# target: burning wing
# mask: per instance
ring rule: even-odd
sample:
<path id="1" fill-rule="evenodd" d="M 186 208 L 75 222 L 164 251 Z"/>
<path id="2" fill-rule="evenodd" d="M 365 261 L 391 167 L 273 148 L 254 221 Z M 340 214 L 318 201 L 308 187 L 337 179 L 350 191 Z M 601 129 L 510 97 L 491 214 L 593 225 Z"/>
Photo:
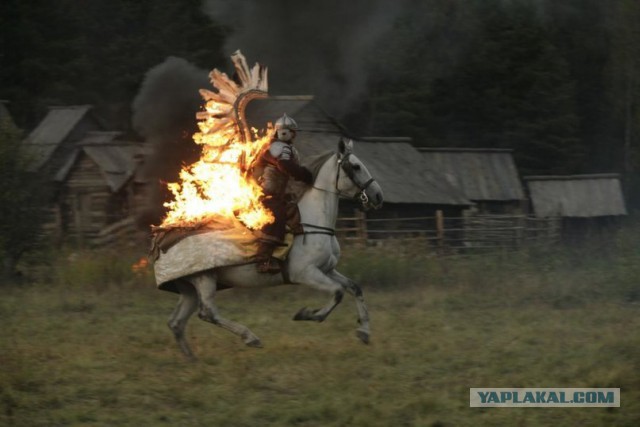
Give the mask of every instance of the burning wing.
<path id="1" fill-rule="evenodd" d="M 257 229 L 274 220 L 273 215 L 263 207 L 260 201 L 262 190 L 254 181 L 247 179 L 246 169 L 269 141 L 269 135 L 258 137 L 257 132 L 246 125 L 245 107 L 252 99 L 268 97 L 267 69 L 259 64 L 250 69 L 243 55 L 238 50 L 232 56 L 237 79 L 232 79 L 215 68 L 210 74 L 212 84 L 217 91 L 201 89 L 200 93 L 205 100 L 204 110 L 197 113 L 199 131 L 193 137 L 194 141 L 202 147 L 202 155 L 198 161 L 183 168 L 180 174 L 180 182 L 167 184 L 175 199 L 165 204 L 168 210 L 160 228 L 197 227 L 217 218 L 237 218 L 250 228 Z"/>
<path id="2" fill-rule="evenodd" d="M 251 135 L 247 125 L 244 113 L 246 106 L 252 99 L 268 97 L 267 68 L 255 63 L 253 68 L 249 69 L 245 57 L 237 50 L 231 57 L 236 70 L 236 76 L 239 82 L 230 79 L 226 74 L 215 69 L 209 75 L 213 86 L 217 89 L 218 93 L 203 89 L 199 90 L 202 96 L 206 101 L 205 111 L 197 113 L 197 117 L 201 131 L 194 136 L 197 143 L 200 138 L 205 138 L 209 135 L 218 133 L 237 132 L 244 142 L 251 140 Z"/>

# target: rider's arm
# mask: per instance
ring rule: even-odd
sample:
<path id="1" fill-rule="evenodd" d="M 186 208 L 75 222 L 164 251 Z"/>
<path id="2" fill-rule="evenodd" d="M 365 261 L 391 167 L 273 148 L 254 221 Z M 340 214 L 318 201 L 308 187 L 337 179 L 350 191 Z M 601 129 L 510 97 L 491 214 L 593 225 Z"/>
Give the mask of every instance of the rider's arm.
<path id="1" fill-rule="evenodd" d="M 300 165 L 292 159 L 288 159 L 284 160 L 280 159 L 278 161 L 278 169 L 289 175 L 295 179 L 303 182 L 309 185 L 313 185 L 313 180 L 312 173 L 306 168 Z"/>
<path id="2" fill-rule="evenodd" d="M 287 144 L 279 144 L 274 147 L 272 145 L 273 152 L 271 153 L 276 159 L 276 163 L 279 170 L 297 180 L 304 182 L 309 185 L 313 185 L 313 178 L 311 172 L 306 168 L 299 164 L 293 152 L 293 148 Z"/>

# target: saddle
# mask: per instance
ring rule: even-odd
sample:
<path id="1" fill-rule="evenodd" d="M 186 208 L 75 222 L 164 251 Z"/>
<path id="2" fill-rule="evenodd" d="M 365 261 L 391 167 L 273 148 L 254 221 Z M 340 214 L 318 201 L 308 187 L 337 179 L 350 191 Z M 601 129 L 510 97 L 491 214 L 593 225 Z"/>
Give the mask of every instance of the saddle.
<path id="1" fill-rule="evenodd" d="M 165 253 L 172 247 L 187 237 L 214 231 L 231 231 L 240 227 L 245 231 L 250 231 L 254 238 L 252 243 L 254 247 L 248 251 L 255 256 L 258 247 L 257 242 L 261 239 L 270 238 L 258 230 L 249 230 L 240 221 L 221 218 L 193 227 L 173 227 L 169 228 L 159 227 L 152 227 L 153 234 L 149 256 L 152 261 L 156 261 L 160 257 L 161 253 Z M 281 243 L 274 253 L 273 257 L 283 261 L 286 259 L 293 242 L 293 236 L 302 233 L 302 229 L 299 210 L 296 203 L 287 203 L 287 232 L 284 243 Z M 246 245 L 247 241 L 242 243 Z"/>

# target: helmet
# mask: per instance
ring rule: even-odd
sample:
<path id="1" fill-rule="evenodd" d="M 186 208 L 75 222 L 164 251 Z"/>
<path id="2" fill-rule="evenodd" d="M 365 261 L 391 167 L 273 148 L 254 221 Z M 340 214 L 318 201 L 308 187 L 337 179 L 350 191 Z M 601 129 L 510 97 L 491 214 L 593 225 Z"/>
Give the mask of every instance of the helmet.
<path id="1" fill-rule="evenodd" d="M 285 113 L 284 115 L 275 122 L 275 128 L 276 130 L 281 129 L 288 129 L 293 131 L 297 131 L 298 129 L 297 123 L 290 117 Z"/>

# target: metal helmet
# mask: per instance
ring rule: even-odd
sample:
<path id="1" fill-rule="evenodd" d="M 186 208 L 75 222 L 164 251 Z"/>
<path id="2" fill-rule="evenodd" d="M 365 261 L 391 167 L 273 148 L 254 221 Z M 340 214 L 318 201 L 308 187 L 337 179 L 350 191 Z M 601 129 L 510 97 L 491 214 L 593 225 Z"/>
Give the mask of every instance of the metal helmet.
<path id="1" fill-rule="evenodd" d="M 293 131 L 297 131 L 298 130 L 298 126 L 296 122 L 290 117 L 285 113 L 284 115 L 275 122 L 275 128 L 276 130 L 281 129 L 288 129 Z"/>

